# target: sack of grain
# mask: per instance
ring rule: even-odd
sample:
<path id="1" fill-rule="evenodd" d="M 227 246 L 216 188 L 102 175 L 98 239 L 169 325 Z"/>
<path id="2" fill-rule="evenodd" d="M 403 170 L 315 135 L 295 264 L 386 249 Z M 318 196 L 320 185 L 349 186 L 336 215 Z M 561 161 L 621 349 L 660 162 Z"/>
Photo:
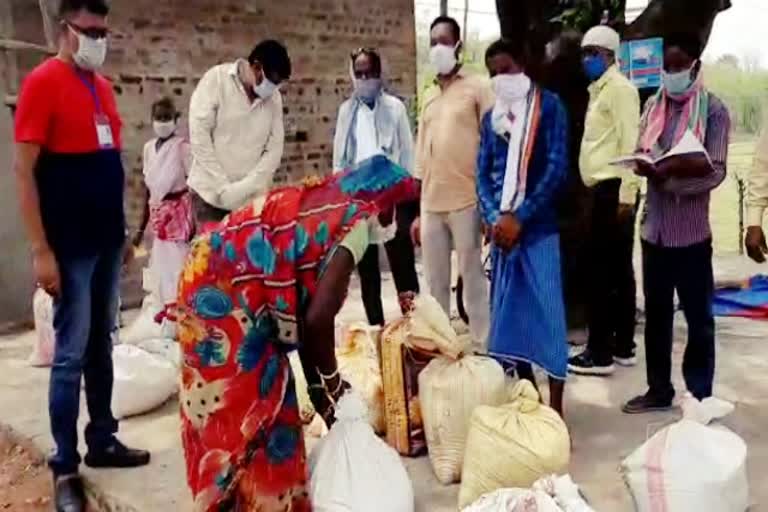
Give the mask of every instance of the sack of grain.
<path id="1" fill-rule="evenodd" d="M 408 335 L 410 326 L 408 318 L 403 318 L 388 325 L 383 332 L 381 345 L 382 355 L 382 375 L 385 400 L 385 410 L 387 441 L 400 455 L 415 456 L 423 454 L 426 449 L 426 441 L 418 393 L 418 377 L 422 370 L 440 354 L 423 350 L 410 345 Z"/>
<path id="2" fill-rule="evenodd" d="M 452 326 L 449 318 L 435 298 L 427 294 L 420 294 L 413 302 L 413 308 L 409 315 L 409 329 L 408 336 L 410 345 L 426 352 L 437 352 L 456 360 L 466 349 L 466 344 L 460 340 Z"/>
<path id="3" fill-rule="evenodd" d="M 345 335 L 336 352 L 339 371 L 341 375 L 364 399 L 368 407 L 371 424 L 377 434 L 384 434 L 386 430 L 384 396 L 381 371 L 377 354 L 376 341 L 371 332 L 366 325 L 355 324 L 344 330 Z"/>
<path id="4" fill-rule="evenodd" d="M 500 364 L 488 357 L 468 356 L 455 360 L 442 356 L 433 360 L 419 376 L 419 393 L 429 455 L 436 477 L 441 484 L 448 485 L 460 481 L 464 455 L 464 450 L 472 414 L 477 407 L 485 405 L 494 406 L 501 405 L 505 399 L 505 373 Z"/>
<path id="5" fill-rule="evenodd" d="M 540 403 L 538 393 L 530 382 L 525 380 L 517 383 L 511 391 L 511 402 L 500 407 L 484 406 L 478 407 L 473 414 L 467 440 L 459 501 L 460 508 L 466 507 L 485 494 L 506 488 L 527 488 L 546 475 L 563 473 L 570 461 L 570 439 L 567 427 L 560 416 L 552 409 Z"/>
<path id="6" fill-rule="evenodd" d="M 310 478 L 310 490 L 313 512 L 413 512 L 415 507 L 412 483 L 398 454 L 375 435 L 370 426 L 364 401 L 352 390 L 340 398 L 336 410 L 336 422 L 328 433 L 311 452 L 308 462 Z"/>

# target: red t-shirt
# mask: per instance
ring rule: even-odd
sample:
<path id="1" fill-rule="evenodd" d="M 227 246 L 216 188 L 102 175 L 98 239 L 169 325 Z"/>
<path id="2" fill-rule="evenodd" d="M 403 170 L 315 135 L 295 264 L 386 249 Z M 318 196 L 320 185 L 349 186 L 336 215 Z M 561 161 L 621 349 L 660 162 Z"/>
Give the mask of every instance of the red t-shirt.
<path id="1" fill-rule="evenodd" d="M 97 73 L 85 73 L 57 58 L 51 58 L 33 70 L 24 80 L 17 103 L 15 115 L 15 142 L 40 144 L 47 151 L 55 153 L 87 153 L 99 150 L 95 121 L 96 114 L 101 113 L 107 116 L 110 122 L 115 148 L 119 150 L 121 146 L 121 121 L 110 82 Z M 98 98 L 98 106 L 93 93 L 94 89 Z"/>
<path id="2" fill-rule="evenodd" d="M 17 143 L 29 143 L 41 145 L 41 151 L 35 171 L 42 220 L 48 242 L 58 256 L 92 255 L 120 247 L 125 237 L 125 217 L 123 208 L 125 179 L 120 150 L 121 144 L 121 122 L 110 83 L 96 73 L 86 73 L 56 58 L 46 61 L 30 73 L 23 82 L 15 115 L 15 139 Z M 109 120 L 114 144 L 106 149 L 99 146 L 96 120 L 105 116 Z"/>

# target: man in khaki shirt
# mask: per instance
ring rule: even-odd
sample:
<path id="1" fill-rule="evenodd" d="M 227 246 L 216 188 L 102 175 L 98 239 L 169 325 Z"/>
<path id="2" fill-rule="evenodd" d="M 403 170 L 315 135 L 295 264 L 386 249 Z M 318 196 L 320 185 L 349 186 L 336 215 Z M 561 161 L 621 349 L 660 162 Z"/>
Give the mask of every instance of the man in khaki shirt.
<path id="1" fill-rule="evenodd" d="M 749 257 L 759 263 L 764 263 L 766 259 L 765 255 L 768 254 L 768 246 L 762 225 L 765 211 L 768 206 L 768 120 L 767 118 L 757 147 L 754 165 L 747 179 L 747 230 L 745 244 Z"/>
<path id="2" fill-rule="evenodd" d="M 481 222 L 477 207 L 475 172 L 482 116 L 493 107 L 494 99 L 489 83 L 482 78 L 463 73 L 457 57 L 461 48 L 460 26 L 453 18 L 439 17 L 432 23 L 430 61 L 437 74 L 436 84 L 427 92 L 420 118 L 416 155 L 415 174 L 422 180 L 421 217 L 414 224 L 415 237 L 423 246 L 424 268 L 430 292 L 446 311 L 450 313 L 451 270 L 451 251 L 456 250 L 460 274 L 465 284 L 464 288 L 471 332 L 476 342 L 486 344 L 489 321 L 489 304 L 487 282 L 482 266 L 481 245 Z"/>

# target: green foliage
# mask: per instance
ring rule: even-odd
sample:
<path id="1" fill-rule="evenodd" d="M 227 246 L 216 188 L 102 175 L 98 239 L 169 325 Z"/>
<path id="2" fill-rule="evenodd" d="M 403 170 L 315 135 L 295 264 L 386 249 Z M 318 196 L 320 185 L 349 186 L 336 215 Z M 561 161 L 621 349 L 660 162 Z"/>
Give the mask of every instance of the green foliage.
<path id="1" fill-rule="evenodd" d="M 731 58 L 724 58 L 713 64 L 704 65 L 704 76 L 707 87 L 721 98 L 729 108 L 734 132 L 742 134 L 758 134 L 761 128 L 763 120 L 766 114 L 766 99 L 768 99 L 768 70 L 746 70 L 735 65 L 738 61 Z"/>

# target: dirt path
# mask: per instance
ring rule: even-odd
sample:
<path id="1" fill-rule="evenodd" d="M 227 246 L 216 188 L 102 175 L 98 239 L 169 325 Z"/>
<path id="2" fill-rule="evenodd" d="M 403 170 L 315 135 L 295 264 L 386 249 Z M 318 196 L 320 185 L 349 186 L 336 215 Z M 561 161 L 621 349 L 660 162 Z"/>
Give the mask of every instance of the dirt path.
<path id="1" fill-rule="evenodd" d="M 0 511 L 25 512 L 49 512 L 51 505 L 51 476 L 44 459 L 30 444 L 20 443 L 4 429 L 0 427 Z"/>

